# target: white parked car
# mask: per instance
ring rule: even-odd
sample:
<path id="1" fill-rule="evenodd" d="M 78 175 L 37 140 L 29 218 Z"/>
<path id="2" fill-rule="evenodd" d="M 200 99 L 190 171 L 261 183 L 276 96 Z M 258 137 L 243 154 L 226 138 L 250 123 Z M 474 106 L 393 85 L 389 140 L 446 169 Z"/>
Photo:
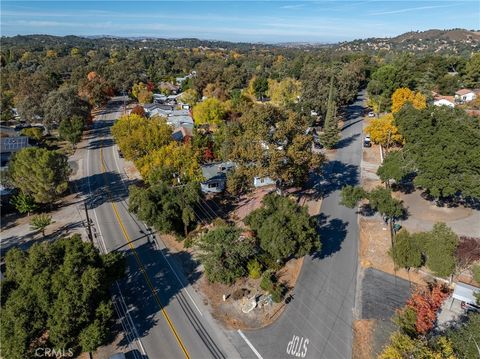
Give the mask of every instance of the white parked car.
<path id="1" fill-rule="evenodd" d="M 375 113 L 372 111 L 368 113 L 368 117 L 375 117 Z"/>

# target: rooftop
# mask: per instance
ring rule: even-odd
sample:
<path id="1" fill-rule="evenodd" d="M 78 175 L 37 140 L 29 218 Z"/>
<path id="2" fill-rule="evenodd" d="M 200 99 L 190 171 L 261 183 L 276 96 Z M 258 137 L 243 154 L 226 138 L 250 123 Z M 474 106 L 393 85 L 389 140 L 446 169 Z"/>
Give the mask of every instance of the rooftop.
<path id="1" fill-rule="evenodd" d="M 205 180 L 206 181 L 214 179 L 226 178 L 226 173 L 231 170 L 235 167 L 235 163 L 228 161 L 229 162 L 211 163 L 213 164 L 202 165 L 201 168 L 203 176 Z"/>

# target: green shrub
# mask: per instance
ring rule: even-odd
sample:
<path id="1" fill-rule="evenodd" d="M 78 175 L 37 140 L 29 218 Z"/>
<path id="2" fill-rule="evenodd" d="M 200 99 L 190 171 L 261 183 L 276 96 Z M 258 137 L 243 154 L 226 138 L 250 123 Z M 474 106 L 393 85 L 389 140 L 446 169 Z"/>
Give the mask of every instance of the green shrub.
<path id="1" fill-rule="evenodd" d="M 480 283 L 480 265 L 474 265 L 472 269 L 474 280 L 478 283 Z"/>
<path id="2" fill-rule="evenodd" d="M 276 303 L 280 303 L 283 299 L 286 292 L 287 287 L 286 289 L 285 285 L 280 283 L 281 284 L 274 285 L 273 289 L 271 292 L 272 300 Z"/>
<path id="3" fill-rule="evenodd" d="M 248 261 L 247 267 L 249 275 L 249 277 L 253 279 L 257 279 L 260 278 L 262 271 L 262 266 L 259 262 L 259 261 L 255 259 Z"/>
<path id="4" fill-rule="evenodd" d="M 281 264 L 276 261 L 271 255 L 265 252 L 257 256 L 259 259 L 264 268 L 268 268 L 272 271 L 276 271 L 280 269 L 281 268 Z"/>
<path id="5" fill-rule="evenodd" d="M 417 319 L 417 315 L 414 309 L 407 306 L 404 310 L 398 311 L 392 320 L 398 326 L 402 333 L 406 334 L 412 338 L 417 337 L 416 324 Z"/>
<path id="6" fill-rule="evenodd" d="M 269 270 L 268 270 L 263 274 L 262 279 L 260 285 L 261 289 L 262 289 L 271 293 L 273 291 L 275 282 L 273 273 Z"/>

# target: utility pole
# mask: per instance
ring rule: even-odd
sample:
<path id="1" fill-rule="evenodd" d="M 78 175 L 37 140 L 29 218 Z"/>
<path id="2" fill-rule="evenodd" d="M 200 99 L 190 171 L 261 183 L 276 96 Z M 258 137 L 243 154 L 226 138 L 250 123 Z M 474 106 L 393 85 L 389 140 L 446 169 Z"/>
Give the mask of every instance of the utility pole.
<path id="1" fill-rule="evenodd" d="M 86 217 L 88 232 L 88 237 L 91 243 L 93 244 L 93 238 L 91 226 L 92 226 L 90 220 L 87 208 L 87 203 L 85 199 L 84 204 L 84 206 Z"/>

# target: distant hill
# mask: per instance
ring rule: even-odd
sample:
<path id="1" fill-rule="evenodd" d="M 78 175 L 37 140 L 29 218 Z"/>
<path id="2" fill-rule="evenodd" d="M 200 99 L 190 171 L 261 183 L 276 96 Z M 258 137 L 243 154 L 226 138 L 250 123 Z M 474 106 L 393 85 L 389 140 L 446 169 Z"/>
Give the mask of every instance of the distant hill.
<path id="1" fill-rule="evenodd" d="M 150 37 L 121 37 L 108 35 L 86 36 L 77 36 L 73 35 L 63 36 L 36 34 L 30 35 L 18 35 L 10 37 L 2 36 L 1 39 L 2 46 L 11 47 L 17 46 L 25 48 L 31 47 L 32 49 L 45 48 L 51 48 L 57 46 L 66 45 L 74 47 L 93 49 L 111 46 L 145 48 L 194 48 L 198 47 L 230 49 L 239 49 L 268 48 L 273 46 L 268 44 L 238 43 L 225 41 L 203 40 L 192 38 L 171 39 Z"/>
<path id="2" fill-rule="evenodd" d="M 408 32 L 398 36 L 390 38 L 370 38 L 340 43 L 332 46 L 340 51 L 377 51 L 381 50 L 394 51 L 435 52 L 437 53 L 450 52 L 458 53 L 480 51 L 480 31 L 473 30 L 457 29 L 444 30 L 432 29 L 433 30 Z"/>
<path id="3" fill-rule="evenodd" d="M 75 47 L 91 49 L 110 47 L 160 48 L 191 48 L 198 47 L 245 50 L 256 49 L 271 49 L 277 47 L 312 49 L 330 48 L 339 51 L 360 51 L 365 52 L 388 51 L 402 51 L 468 54 L 475 51 L 480 51 L 480 31 L 460 29 L 440 30 L 433 29 L 425 31 L 408 32 L 392 38 L 373 38 L 361 39 L 333 44 L 329 44 L 302 42 L 286 42 L 274 44 L 254 43 L 238 43 L 225 41 L 203 40 L 192 38 L 171 39 L 150 37 L 119 37 L 107 35 L 87 36 L 58 36 L 37 34 L 33 35 L 19 35 L 11 37 L 1 36 L 2 47 L 16 47 L 36 49 L 43 48 L 52 48 L 65 45 Z"/>

